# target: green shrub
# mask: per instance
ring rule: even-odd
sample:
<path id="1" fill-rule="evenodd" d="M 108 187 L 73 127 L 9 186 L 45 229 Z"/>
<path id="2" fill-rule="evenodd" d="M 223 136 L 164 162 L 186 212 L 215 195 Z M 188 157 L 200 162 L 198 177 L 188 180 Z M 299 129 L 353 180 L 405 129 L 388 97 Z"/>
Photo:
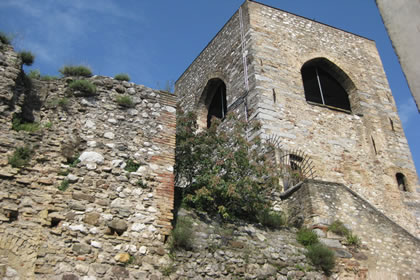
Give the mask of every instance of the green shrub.
<path id="1" fill-rule="evenodd" d="M 22 131 L 33 132 L 38 131 L 41 127 L 39 123 L 35 122 L 23 122 L 21 118 L 20 117 L 15 115 L 12 120 L 12 129 L 16 131 Z"/>
<path id="2" fill-rule="evenodd" d="M 311 261 L 314 265 L 320 268 L 328 275 L 330 274 L 335 265 L 335 261 L 334 252 L 330 249 L 323 245 L 319 243 L 307 247 L 307 251 L 306 255 Z"/>
<path id="3" fill-rule="evenodd" d="M 11 157 L 8 158 L 8 162 L 12 167 L 17 168 L 23 167 L 25 165 L 29 162 L 31 158 L 33 153 L 32 149 L 28 146 L 24 146 L 26 147 L 22 147 L 16 148 L 16 149 Z"/>
<path id="4" fill-rule="evenodd" d="M 67 109 L 70 101 L 69 100 L 69 99 L 64 97 L 62 98 L 55 98 L 48 102 L 48 105 L 53 108 L 60 107 L 64 109 Z"/>
<path id="5" fill-rule="evenodd" d="M 120 106 L 129 108 L 134 106 L 134 104 L 131 97 L 126 95 L 119 95 L 116 97 L 116 101 Z"/>
<path id="6" fill-rule="evenodd" d="M 74 80 L 76 81 L 72 81 L 69 85 L 69 88 L 74 91 L 79 91 L 85 96 L 90 96 L 95 94 L 96 92 L 96 86 L 90 82 L 86 80 Z"/>
<path id="7" fill-rule="evenodd" d="M 278 186 L 278 178 L 274 175 L 277 170 L 270 165 L 260 148 L 259 137 L 254 138 L 251 142 L 245 139 L 247 124 L 236 119 L 229 113 L 231 129 L 216 129 L 221 120 L 214 120 L 210 128 L 199 131 L 196 120 L 196 115 L 192 112 L 185 114 L 178 111 L 177 119 L 175 180 L 177 185 L 182 192 L 182 202 L 189 206 L 206 212 L 212 215 L 219 215 L 226 220 L 244 219 L 253 222 L 258 222 L 257 214 L 265 208 L 270 208 L 269 191 Z"/>
<path id="8" fill-rule="evenodd" d="M 138 164 L 131 159 L 127 159 L 129 160 L 126 163 L 126 167 L 125 165 L 124 170 L 128 171 L 129 172 L 136 172 L 140 166 L 140 164 Z"/>
<path id="9" fill-rule="evenodd" d="M 319 242 L 317 234 L 310 229 L 306 228 L 302 228 L 298 231 L 297 236 L 297 241 L 303 245 L 305 246 L 309 246 L 315 244 Z"/>
<path id="10" fill-rule="evenodd" d="M 56 80 L 59 78 L 55 76 L 46 75 L 42 75 L 40 78 L 40 80 L 45 81 L 51 81 Z"/>
<path id="11" fill-rule="evenodd" d="M 28 76 L 29 78 L 34 79 L 40 79 L 41 75 L 39 70 L 37 69 L 33 70 L 30 70 Z"/>
<path id="12" fill-rule="evenodd" d="M 69 186 L 69 182 L 66 178 L 65 180 L 63 180 L 58 188 L 60 191 L 65 191 Z"/>
<path id="13" fill-rule="evenodd" d="M 90 68 L 86 66 L 81 66 L 83 65 L 78 66 L 66 65 L 67 66 L 63 66 L 59 71 L 62 75 L 66 77 L 71 76 L 77 76 L 90 77 L 92 76 L 92 72 Z"/>
<path id="14" fill-rule="evenodd" d="M 35 59 L 35 56 L 29 51 L 21 51 L 20 53 L 19 51 L 19 56 L 21 59 L 23 64 L 28 65 L 26 66 L 31 66 L 33 63 Z"/>
<path id="15" fill-rule="evenodd" d="M 172 263 L 170 264 L 162 267 L 161 271 L 164 277 L 165 276 L 169 276 L 176 271 L 176 267 L 174 263 Z"/>
<path id="16" fill-rule="evenodd" d="M 267 207 L 258 214 L 258 219 L 260 223 L 264 226 L 275 229 L 279 228 L 285 224 L 285 220 L 283 216 L 283 215 L 280 214 L 275 212 L 271 212 Z"/>
<path id="17" fill-rule="evenodd" d="M 12 40 L 11 37 L 3 32 L 0 32 L 0 41 L 4 44 L 10 45 Z"/>
<path id="18" fill-rule="evenodd" d="M 361 242 L 360 238 L 355 234 L 350 233 L 346 236 L 346 240 L 347 244 L 352 245 L 357 247 L 360 246 Z"/>
<path id="19" fill-rule="evenodd" d="M 121 81 L 128 81 L 126 82 L 130 81 L 130 76 L 128 74 L 124 73 L 121 73 L 116 75 L 115 74 L 114 79 Z"/>
<path id="20" fill-rule="evenodd" d="M 350 232 L 344 225 L 341 221 L 337 220 L 336 219 L 328 228 L 328 230 L 336 234 L 343 236 L 347 236 Z"/>
<path id="21" fill-rule="evenodd" d="M 77 166 L 77 164 L 81 162 L 79 158 L 79 154 L 77 154 L 72 157 L 67 159 L 67 163 L 70 165 L 68 166 L 72 168 Z"/>
<path id="22" fill-rule="evenodd" d="M 187 250 L 191 250 L 192 248 L 193 240 L 193 236 L 192 221 L 186 217 L 179 216 L 177 220 L 175 228 L 172 230 L 171 237 L 171 241 L 170 246 L 172 251 L 182 249 Z"/>

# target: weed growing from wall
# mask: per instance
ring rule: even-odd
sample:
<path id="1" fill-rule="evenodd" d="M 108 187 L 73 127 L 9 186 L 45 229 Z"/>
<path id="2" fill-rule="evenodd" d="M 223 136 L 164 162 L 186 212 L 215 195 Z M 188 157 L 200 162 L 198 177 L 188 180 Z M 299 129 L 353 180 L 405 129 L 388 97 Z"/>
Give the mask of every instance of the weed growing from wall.
<path id="1" fill-rule="evenodd" d="M 76 81 L 72 81 L 69 85 L 69 89 L 76 93 L 77 92 L 79 92 L 78 95 L 85 96 L 91 96 L 96 94 L 96 86 L 90 82 L 86 80 L 74 80 Z"/>
<path id="2" fill-rule="evenodd" d="M 126 167 L 125 165 L 124 170 L 125 170 L 129 172 L 136 172 L 140 166 L 141 165 L 135 162 L 132 159 L 128 159 L 126 163 Z"/>
<path id="3" fill-rule="evenodd" d="M 24 146 L 26 147 L 17 147 L 12 156 L 8 158 L 8 162 L 12 167 L 16 168 L 20 168 L 28 164 L 33 154 L 33 153 L 32 149 L 28 146 Z"/>
<path id="4" fill-rule="evenodd" d="M 116 98 L 116 100 L 117 104 L 123 107 L 128 108 L 134 107 L 134 102 L 133 102 L 131 97 L 126 95 L 118 95 Z"/>
<path id="5" fill-rule="evenodd" d="M 114 79 L 121 81 L 128 81 L 126 82 L 130 81 L 130 76 L 128 74 L 124 73 L 121 73 L 116 75 L 115 74 Z"/>
<path id="6" fill-rule="evenodd" d="M 59 71 L 62 75 L 66 77 L 71 76 L 75 76 L 90 77 L 92 76 L 92 72 L 90 68 L 86 66 L 80 65 L 81 66 L 65 65 Z"/>
<path id="7" fill-rule="evenodd" d="M 12 129 L 16 131 L 21 131 L 34 132 L 40 130 L 41 126 L 39 123 L 35 122 L 24 122 L 21 117 L 17 116 L 19 115 L 14 115 L 12 121 Z"/>
<path id="8" fill-rule="evenodd" d="M 0 42 L 4 44 L 9 45 L 11 44 L 12 38 L 10 36 L 3 32 L 0 32 Z"/>
<path id="9" fill-rule="evenodd" d="M 186 217 L 181 216 L 177 219 L 175 228 L 172 230 L 170 244 L 171 251 L 183 249 L 184 250 L 190 250 L 192 249 L 193 239 L 194 239 L 193 234 L 193 230 L 192 225 L 193 223 L 191 219 L 187 217 Z"/>

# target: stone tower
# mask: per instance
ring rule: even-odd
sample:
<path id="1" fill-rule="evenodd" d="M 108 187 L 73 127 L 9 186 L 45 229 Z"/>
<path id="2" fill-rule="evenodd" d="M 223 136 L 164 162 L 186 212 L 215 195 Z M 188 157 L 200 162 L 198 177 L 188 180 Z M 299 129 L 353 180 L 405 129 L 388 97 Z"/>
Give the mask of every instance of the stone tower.
<path id="1" fill-rule="evenodd" d="M 343 184 L 373 205 L 380 211 L 413 234 L 419 236 L 419 231 L 415 205 L 418 178 L 387 79 L 374 41 L 321 23 L 252 1 L 245 2 L 176 82 L 176 92 L 183 110 L 197 110 L 199 126 L 209 125 L 211 117 L 223 118 L 227 112 L 234 112 L 243 119 L 260 122 L 262 127 L 258 132 L 264 139 L 277 134 L 286 149 L 300 149 L 311 156 L 316 167 L 318 179 Z"/>

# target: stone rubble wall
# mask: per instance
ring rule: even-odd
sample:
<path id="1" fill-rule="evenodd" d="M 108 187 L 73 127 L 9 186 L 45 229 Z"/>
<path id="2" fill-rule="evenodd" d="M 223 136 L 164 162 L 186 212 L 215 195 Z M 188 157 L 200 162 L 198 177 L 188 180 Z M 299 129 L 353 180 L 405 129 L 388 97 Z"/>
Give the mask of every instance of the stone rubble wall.
<path id="1" fill-rule="evenodd" d="M 320 181 L 308 181 L 286 201 L 290 210 L 289 215 L 294 218 L 298 212 L 306 226 L 316 229 L 320 234 L 322 242 L 336 250 L 342 251 L 346 248 L 337 241 L 337 236 L 326 232 L 327 227 L 336 220 L 340 220 L 348 228 L 362 240 L 362 254 L 353 254 L 360 264 L 368 269 L 368 276 L 376 274 L 386 275 L 386 279 L 393 279 L 397 276 L 401 279 L 418 279 L 420 275 L 418 268 L 420 263 L 420 240 L 392 221 L 380 212 L 368 202 L 344 185 Z"/>
<path id="2" fill-rule="evenodd" d="M 168 260 L 164 242 L 171 229 L 174 190 L 173 184 L 176 114 L 176 97 L 172 94 L 106 77 L 95 76 L 87 79 L 97 86 L 97 95 L 90 97 L 76 97 L 68 89 L 68 83 L 75 78 L 65 78 L 49 82 L 33 81 L 31 90 L 22 82 L 19 59 L 10 46 L 1 52 L 0 71 L 0 115 L 0 271 L 6 279 L 155 279 L 162 275 L 158 268 Z M 24 112 L 42 125 L 37 132 L 12 131 L 12 114 Z M 20 169 L 12 168 L 8 161 L 15 149 L 26 145 L 31 147 L 34 153 L 28 165 Z M 117 104 L 116 95 L 129 95 L 135 104 L 132 108 L 124 108 Z M 141 165 L 136 172 L 127 172 L 124 168 L 130 159 Z M 77 153 L 82 161 L 71 166 L 66 158 Z M 65 180 L 70 183 L 66 191 L 58 190 Z M 68 103 L 66 107 L 59 104 L 65 97 Z"/>
<path id="3" fill-rule="evenodd" d="M 281 138 L 284 148 L 290 150 L 299 149 L 310 155 L 315 165 L 318 178 L 325 180 L 346 184 L 412 233 L 420 237 L 419 193 L 418 178 L 411 155 L 379 55 L 373 41 L 329 26 L 251 1 L 248 5 L 251 41 L 254 52 L 254 71 L 258 93 L 258 104 L 253 108 L 256 118 L 262 125 L 261 137 L 276 135 Z M 302 77 L 300 71 L 305 62 L 318 57 L 326 58 L 343 70 L 350 78 L 356 87 L 349 95 L 352 110 L 351 114 L 332 110 L 328 108 L 309 104 L 305 99 Z M 408 192 L 399 191 L 396 179 L 398 171 L 406 175 Z"/>

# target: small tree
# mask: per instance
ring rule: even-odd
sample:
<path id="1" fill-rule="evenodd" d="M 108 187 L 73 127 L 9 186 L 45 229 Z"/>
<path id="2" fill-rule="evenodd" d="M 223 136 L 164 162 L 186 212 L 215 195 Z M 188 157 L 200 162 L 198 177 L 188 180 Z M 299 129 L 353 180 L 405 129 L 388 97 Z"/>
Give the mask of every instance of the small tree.
<path id="1" fill-rule="evenodd" d="M 211 214 L 219 214 L 225 219 L 234 219 L 238 218 L 257 221 L 258 213 L 271 206 L 268 197 L 268 191 L 277 187 L 278 180 L 273 168 L 268 163 L 264 154 L 260 148 L 258 137 L 251 142 L 246 139 L 246 123 L 239 121 L 230 115 L 228 122 L 226 129 L 218 128 L 220 121 L 212 121 L 212 125 L 209 129 L 198 131 L 195 114 L 190 112 L 186 114 L 180 112 L 177 118 L 176 155 L 175 173 L 176 177 L 176 185 L 183 188 L 183 202 L 198 209 L 206 211 Z"/>
<path id="2" fill-rule="evenodd" d="M 23 64 L 28 65 L 26 66 L 31 66 L 33 63 L 35 59 L 35 56 L 29 51 L 21 51 L 20 53 L 19 51 L 19 56 L 21 59 Z"/>

